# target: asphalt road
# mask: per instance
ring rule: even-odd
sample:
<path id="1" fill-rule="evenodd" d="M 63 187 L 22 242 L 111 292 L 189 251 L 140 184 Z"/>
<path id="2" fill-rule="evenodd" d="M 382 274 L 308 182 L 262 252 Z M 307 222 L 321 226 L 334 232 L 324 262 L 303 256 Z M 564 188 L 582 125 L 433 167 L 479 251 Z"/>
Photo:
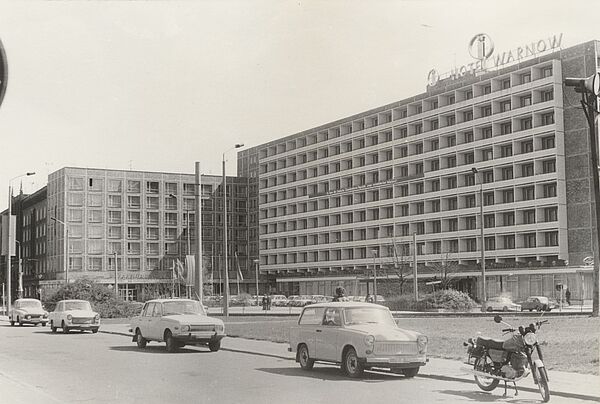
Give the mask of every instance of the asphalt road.
<path id="1" fill-rule="evenodd" d="M 437 403 L 479 403 L 492 402 L 532 404 L 540 401 L 540 394 L 522 391 L 516 398 L 511 389 L 507 398 L 501 397 L 501 389 L 492 394 L 481 391 L 472 383 L 421 378 L 408 379 L 393 374 L 369 372 L 361 380 L 351 380 L 341 375 L 338 367 L 317 364 L 312 372 L 304 372 L 292 361 L 263 356 L 224 351 L 212 353 L 205 348 L 191 347 L 174 354 L 165 353 L 163 344 L 152 343 L 142 351 L 127 337 L 100 333 L 94 335 L 90 333 L 52 334 L 49 327 L 12 327 L 1 324 L 0 329 L 0 374 L 0 402 L 4 404 L 65 403 L 256 403 Z M 554 397 L 552 403 L 577 403 L 594 402 Z"/>

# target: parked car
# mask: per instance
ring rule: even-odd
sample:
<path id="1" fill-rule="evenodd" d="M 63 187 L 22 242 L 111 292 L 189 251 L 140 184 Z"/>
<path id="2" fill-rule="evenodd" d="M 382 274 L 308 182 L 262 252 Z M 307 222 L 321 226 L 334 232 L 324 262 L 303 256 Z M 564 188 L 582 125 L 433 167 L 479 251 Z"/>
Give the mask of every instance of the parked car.
<path id="1" fill-rule="evenodd" d="M 427 361 L 426 353 L 428 340 L 426 336 L 414 331 L 399 329 L 388 307 L 368 303 L 346 302 L 333 302 L 310 305 L 304 308 L 298 319 L 298 324 L 290 329 L 290 344 L 289 351 L 296 353 L 296 360 L 305 371 L 313 369 L 315 361 L 321 361 L 341 364 L 342 371 L 350 377 L 359 377 L 365 369 L 375 368 L 386 368 L 398 373 L 402 373 L 407 377 L 414 377 Z"/>
<path id="2" fill-rule="evenodd" d="M 308 295 L 302 295 L 299 297 L 300 298 L 295 300 L 296 307 L 303 307 L 314 303 L 312 296 Z"/>
<path id="3" fill-rule="evenodd" d="M 9 314 L 9 320 L 12 327 L 16 322 L 21 326 L 26 323 L 30 324 L 46 326 L 48 319 L 48 314 L 38 299 L 28 298 L 24 298 L 22 299 L 18 299 L 13 303 L 12 308 Z"/>
<path id="4" fill-rule="evenodd" d="M 288 301 L 287 297 L 283 295 L 272 295 L 271 298 L 271 302 L 272 306 L 282 307 L 287 305 Z"/>
<path id="5" fill-rule="evenodd" d="M 553 300 L 543 296 L 530 296 L 524 301 L 520 303 L 521 307 L 521 311 L 527 310 L 532 311 L 534 310 L 539 311 L 550 311 L 553 309 L 558 307 L 558 304 Z"/>
<path id="6" fill-rule="evenodd" d="M 292 307 L 296 306 L 295 305 L 294 301 L 300 299 L 300 296 L 298 295 L 290 295 L 288 298 L 287 306 Z"/>
<path id="7" fill-rule="evenodd" d="M 57 328 L 62 328 L 62 333 L 68 333 L 72 330 L 78 330 L 82 331 L 87 330 L 97 333 L 100 326 L 100 315 L 93 311 L 90 302 L 83 300 L 62 300 L 57 303 L 54 311 L 49 314 L 49 320 L 52 333 L 57 332 Z"/>
<path id="8" fill-rule="evenodd" d="M 222 338 L 226 337 L 223 320 L 208 317 L 204 308 L 198 301 L 187 299 L 154 299 L 146 302 L 140 315 L 132 319 L 130 330 L 134 335 L 132 341 L 137 343 L 138 348 L 144 349 L 149 341 L 165 342 L 167 352 L 175 352 L 186 345 L 206 345 L 213 353 L 220 349 Z"/>
<path id="9" fill-rule="evenodd" d="M 503 312 L 512 311 L 521 311 L 521 305 L 514 303 L 511 299 L 507 297 L 503 297 L 499 296 L 500 297 L 493 297 L 488 299 L 483 305 L 483 311 L 491 312 L 492 311 L 505 311 Z"/>
<path id="10" fill-rule="evenodd" d="M 312 295 L 311 298 L 313 303 L 325 303 L 332 300 L 328 300 L 327 296 L 321 295 Z"/>

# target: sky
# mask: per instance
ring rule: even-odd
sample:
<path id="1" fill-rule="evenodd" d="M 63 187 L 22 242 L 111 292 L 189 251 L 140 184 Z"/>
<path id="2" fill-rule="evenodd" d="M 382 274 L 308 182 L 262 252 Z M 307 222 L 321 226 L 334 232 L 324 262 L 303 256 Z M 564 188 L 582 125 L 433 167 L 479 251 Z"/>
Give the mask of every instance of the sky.
<path id="1" fill-rule="evenodd" d="M 193 173 L 195 160 L 200 162 L 202 174 L 221 175 L 222 154 L 239 142 L 251 147 L 425 92 L 428 72 L 435 67 L 440 73 L 473 61 L 468 52 L 468 42 L 477 33 L 488 33 L 500 53 L 562 32 L 562 48 L 600 38 L 592 20 L 586 24 L 585 17 L 598 7 L 595 1 L 508 0 L 322 1 L 251 0 L 237 1 L 83 1 L 21 2 L 0 0 L 0 36 L 8 61 L 8 86 L 0 111 L 0 211 L 7 208 L 9 183 L 28 194 L 46 185 L 48 174 L 66 166 Z M 226 152 L 228 176 L 235 174 L 235 151 Z M 37 173 L 31 177 L 14 178 L 27 172 Z"/>

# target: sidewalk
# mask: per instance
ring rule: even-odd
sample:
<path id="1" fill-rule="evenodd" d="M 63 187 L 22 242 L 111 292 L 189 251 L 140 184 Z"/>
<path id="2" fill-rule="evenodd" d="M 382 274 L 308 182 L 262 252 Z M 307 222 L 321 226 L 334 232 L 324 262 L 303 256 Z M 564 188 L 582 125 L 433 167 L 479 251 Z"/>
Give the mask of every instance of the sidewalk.
<path id="1" fill-rule="evenodd" d="M 550 370 L 549 375 L 550 380 L 549 384 L 552 395 L 600 401 L 600 376 Z M 287 351 L 289 344 L 239 338 L 226 337 L 222 341 L 221 349 L 227 351 L 266 356 L 295 361 L 295 354 Z M 428 378 L 443 380 L 461 381 L 474 384 L 473 375 L 466 371 L 468 366 L 459 361 L 436 358 L 430 358 L 428 364 L 420 369 L 418 376 Z M 105 324 L 101 327 L 100 332 L 127 336 L 132 337 L 128 324 Z M 533 378 L 529 377 L 517 382 L 517 389 L 525 391 L 538 392 L 537 386 L 533 382 Z M 509 383 L 509 395 L 515 393 Z M 290 363 L 290 366 L 299 366 L 294 363 Z M 502 382 L 499 388 L 504 385 Z"/>

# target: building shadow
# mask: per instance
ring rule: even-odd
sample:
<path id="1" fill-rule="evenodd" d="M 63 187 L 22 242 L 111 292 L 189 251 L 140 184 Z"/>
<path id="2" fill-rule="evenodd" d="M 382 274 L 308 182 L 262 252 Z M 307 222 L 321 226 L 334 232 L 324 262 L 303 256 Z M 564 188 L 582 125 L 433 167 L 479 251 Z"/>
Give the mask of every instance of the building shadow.
<path id="1" fill-rule="evenodd" d="M 350 381 L 368 383 L 378 383 L 392 380 L 396 381 L 405 380 L 410 380 L 403 376 L 391 373 L 367 370 L 360 378 L 355 379 L 345 376 L 342 372 L 339 367 L 329 366 L 317 365 L 310 371 L 305 371 L 298 367 L 264 368 L 257 368 L 256 370 L 272 374 L 283 376 L 288 376 L 296 378 L 301 377 L 313 379 L 332 381 Z"/>
<path id="2" fill-rule="evenodd" d="M 126 352 L 135 352 L 141 354 L 164 354 L 168 355 L 189 354 L 195 353 L 196 354 L 205 354 L 212 353 L 208 348 L 205 350 L 194 349 L 184 348 L 180 348 L 177 352 L 171 353 L 167 352 L 164 345 L 147 346 L 143 349 L 138 348 L 134 343 L 133 345 L 121 346 L 112 346 L 108 348 L 113 351 Z"/>

